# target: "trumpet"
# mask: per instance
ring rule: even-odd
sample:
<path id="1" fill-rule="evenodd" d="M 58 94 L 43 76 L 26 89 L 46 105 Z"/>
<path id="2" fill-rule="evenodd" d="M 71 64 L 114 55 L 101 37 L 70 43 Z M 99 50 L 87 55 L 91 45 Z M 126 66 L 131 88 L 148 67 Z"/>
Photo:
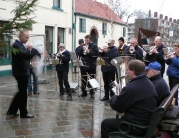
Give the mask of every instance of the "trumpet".
<path id="1" fill-rule="evenodd" d="M 133 46 L 130 46 L 129 50 L 129 54 L 130 52 L 131 54 L 135 52 L 135 50 Z"/>
<path id="2" fill-rule="evenodd" d="M 151 55 L 152 55 L 153 50 L 157 47 L 155 46 L 153 46 L 152 50 L 151 48 L 148 54 Z"/>
<path id="3" fill-rule="evenodd" d="M 88 47 L 88 44 L 85 44 L 86 47 L 84 51 L 83 49 L 83 54 L 86 55 L 87 55 L 86 49 L 87 51 Z"/>
<path id="4" fill-rule="evenodd" d="M 167 60 L 169 57 L 170 56 L 175 54 L 175 52 L 171 52 L 171 53 L 166 54 L 168 55 L 164 55 L 164 59 Z"/>

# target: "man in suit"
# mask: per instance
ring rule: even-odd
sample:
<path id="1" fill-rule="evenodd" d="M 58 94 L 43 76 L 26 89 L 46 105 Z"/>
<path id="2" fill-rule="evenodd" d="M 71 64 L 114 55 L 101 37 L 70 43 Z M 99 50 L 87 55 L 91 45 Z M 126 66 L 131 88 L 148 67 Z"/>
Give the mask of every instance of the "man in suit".
<path id="1" fill-rule="evenodd" d="M 106 46 L 103 47 L 102 52 L 100 52 L 101 57 L 103 58 L 105 62 L 108 62 L 106 63 L 110 65 L 109 66 L 105 65 L 102 65 L 101 68 L 104 84 L 105 95 L 102 99 L 102 101 L 110 100 L 109 99 L 109 93 L 111 98 L 114 95 L 109 85 L 109 84 L 115 80 L 116 67 L 112 66 L 110 62 L 113 58 L 118 57 L 118 53 L 119 55 L 117 48 L 114 46 L 115 40 L 111 39 L 109 40 L 108 41 L 108 47 Z M 106 59 L 107 57 L 107 61 Z"/>
<path id="2" fill-rule="evenodd" d="M 81 82 L 82 86 L 82 94 L 79 96 L 84 97 L 88 96 L 87 95 L 86 87 L 87 83 L 88 80 L 86 75 L 89 74 L 91 78 L 95 78 L 96 72 L 96 60 L 99 54 L 99 52 L 98 48 L 96 44 L 92 42 L 92 39 L 90 35 L 86 35 L 85 38 L 85 45 L 83 45 L 77 49 L 76 50 L 76 54 L 80 57 L 82 58 L 83 63 L 87 64 L 85 65 L 87 66 L 83 66 L 80 68 L 81 72 L 82 80 L 81 78 L 82 84 Z M 93 89 L 90 89 L 90 92 L 91 98 L 94 98 L 94 93 Z"/>
<path id="3" fill-rule="evenodd" d="M 18 116 L 19 114 L 17 114 L 18 108 L 20 111 L 20 116 L 22 118 L 33 118 L 34 116 L 28 113 L 27 108 L 27 86 L 30 73 L 29 72 L 29 62 L 30 60 L 33 56 L 38 54 L 39 53 L 30 54 L 28 53 L 26 48 L 24 45 L 28 40 L 29 39 L 29 35 L 28 31 L 24 30 L 19 33 L 19 40 L 15 40 L 15 41 L 12 46 L 12 47 L 16 52 L 12 52 L 12 73 L 16 80 L 17 80 L 18 86 L 19 91 L 16 94 L 10 105 L 10 106 L 7 112 L 7 115 L 16 116 Z"/>
<path id="4" fill-rule="evenodd" d="M 56 55 L 58 59 L 59 57 L 59 62 L 56 66 L 56 70 L 58 75 L 59 84 L 60 88 L 60 96 L 63 96 L 64 94 L 64 90 L 63 83 L 65 86 L 65 88 L 68 95 L 67 97 L 67 101 L 71 101 L 72 100 L 72 96 L 69 83 L 68 80 L 69 64 L 69 62 L 71 58 L 71 56 L 68 50 L 65 49 L 65 45 L 61 43 L 59 45 L 59 50 L 57 54 Z"/>
<path id="5" fill-rule="evenodd" d="M 131 41 L 130 46 L 124 49 L 124 50 L 122 54 L 128 54 L 131 55 L 129 54 L 135 55 L 135 58 L 139 60 L 143 60 L 143 52 L 139 45 L 138 44 L 137 39 L 133 38 Z"/>
<path id="6" fill-rule="evenodd" d="M 150 50 L 151 52 L 151 54 L 147 53 L 146 57 L 146 61 L 147 60 L 151 62 L 152 62 L 156 61 L 160 63 L 162 67 L 161 70 L 161 74 L 162 78 L 165 71 L 165 61 L 163 56 L 164 56 L 163 48 L 167 48 L 162 44 L 162 38 L 159 36 L 157 36 L 154 41 L 155 45 L 156 46 L 151 46 Z"/>

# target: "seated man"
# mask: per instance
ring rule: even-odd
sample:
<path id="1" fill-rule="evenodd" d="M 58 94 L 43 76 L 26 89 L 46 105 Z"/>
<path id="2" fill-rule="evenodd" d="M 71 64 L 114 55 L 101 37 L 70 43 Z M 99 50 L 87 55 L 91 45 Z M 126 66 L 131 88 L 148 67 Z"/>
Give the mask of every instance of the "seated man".
<path id="1" fill-rule="evenodd" d="M 120 122 L 124 120 L 140 125 L 145 125 L 149 124 L 152 114 L 156 108 L 157 100 L 157 94 L 154 86 L 150 80 L 146 78 L 145 71 L 145 64 L 141 61 L 137 60 L 133 60 L 129 62 L 127 69 L 127 76 L 130 81 L 121 91 L 120 95 L 115 95 L 111 98 L 110 103 L 111 108 L 120 113 L 125 113 L 123 117 L 119 118 L 115 118 L 107 119 L 103 120 L 101 124 L 101 137 L 104 138 L 108 138 L 108 134 L 113 131 L 118 131 L 118 129 Z M 135 128 L 131 128 L 130 134 L 139 135 L 143 135 L 147 132 L 144 130 L 134 127 Z"/>
<path id="2" fill-rule="evenodd" d="M 165 98 L 169 95 L 170 95 L 169 87 L 168 86 L 164 79 L 161 77 L 161 73 L 160 72 L 161 68 L 161 64 L 156 61 L 155 62 L 151 62 L 146 68 L 147 76 L 151 81 L 154 85 L 157 93 L 158 95 L 157 104 L 157 108 Z"/>

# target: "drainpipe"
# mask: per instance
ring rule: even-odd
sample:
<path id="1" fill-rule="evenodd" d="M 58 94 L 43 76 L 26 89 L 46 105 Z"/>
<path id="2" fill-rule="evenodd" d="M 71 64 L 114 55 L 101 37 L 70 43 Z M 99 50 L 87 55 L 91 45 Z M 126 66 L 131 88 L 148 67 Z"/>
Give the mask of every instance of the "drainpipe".
<path id="1" fill-rule="evenodd" d="M 75 45 L 74 40 L 75 42 L 75 36 L 76 34 L 74 32 L 74 12 L 75 8 L 74 10 L 75 5 L 74 4 L 74 0 L 72 0 L 72 51 L 76 50 L 75 49 Z"/>

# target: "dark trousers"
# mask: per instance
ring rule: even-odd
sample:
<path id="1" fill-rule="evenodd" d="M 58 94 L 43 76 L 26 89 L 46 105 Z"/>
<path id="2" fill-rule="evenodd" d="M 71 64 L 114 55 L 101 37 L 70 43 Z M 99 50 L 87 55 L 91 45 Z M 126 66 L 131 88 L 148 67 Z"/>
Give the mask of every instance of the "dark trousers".
<path id="1" fill-rule="evenodd" d="M 174 77 L 170 77 L 169 75 L 168 79 L 169 77 L 169 83 L 170 89 L 171 91 L 173 87 L 177 84 L 179 84 L 179 78 Z M 178 105 L 178 92 L 176 93 L 174 98 L 176 98 L 175 104 Z"/>
<path id="2" fill-rule="evenodd" d="M 61 93 L 63 94 L 64 92 L 64 87 L 62 86 L 65 86 L 66 91 L 68 95 L 71 95 L 70 86 L 68 80 L 68 72 L 66 71 L 63 72 L 57 71 L 58 79 L 59 80 L 60 92 Z"/>
<path id="3" fill-rule="evenodd" d="M 113 95 L 113 93 L 109 84 L 115 80 L 115 72 L 113 73 L 114 72 L 106 73 L 104 72 L 102 73 L 103 77 L 104 85 L 105 95 L 108 99 L 109 97 L 109 91 L 110 93 L 111 98 Z"/>
<path id="4" fill-rule="evenodd" d="M 96 72 L 96 70 L 86 70 L 80 69 L 81 73 L 81 79 L 82 77 L 81 82 L 82 88 L 81 86 L 82 92 L 83 94 L 87 94 L 86 87 L 88 81 L 87 74 L 91 75 L 90 76 L 90 78 L 95 78 Z M 94 93 L 93 89 L 90 89 L 90 94 L 94 94 Z M 90 87 L 89 82 L 88 84 L 89 89 Z"/>
<path id="5" fill-rule="evenodd" d="M 13 114 L 17 113 L 19 107 L 20 112 L 20 116 L 24 116 L 28 114 L 27 110 L 26 106 L 27 108 L 27 90 L 28 78 L 30 77 L 26 76 L 22 76 L 24 77 L 15 77 L 16 81 L 17 80 L 19 92 L 17 92 L 12 101 L 8 110 L 9 113 Z"/>
<path id="6" fill-rule="evenodd" d="M 102 121 L 101 126 L 101 138 L 109 138 L 108 135 L 109 133 L 115 131 L 119 131 L 119 124 L 125 119 L 119 118 L 108 118 L 110 119 L 106 119 Z M 147 130 L 142 130 L 138 128 L 132 127 L 130 132 L 129 133 L 134 135 L 139 136 L 145 135 L 146 131 Z"/>

